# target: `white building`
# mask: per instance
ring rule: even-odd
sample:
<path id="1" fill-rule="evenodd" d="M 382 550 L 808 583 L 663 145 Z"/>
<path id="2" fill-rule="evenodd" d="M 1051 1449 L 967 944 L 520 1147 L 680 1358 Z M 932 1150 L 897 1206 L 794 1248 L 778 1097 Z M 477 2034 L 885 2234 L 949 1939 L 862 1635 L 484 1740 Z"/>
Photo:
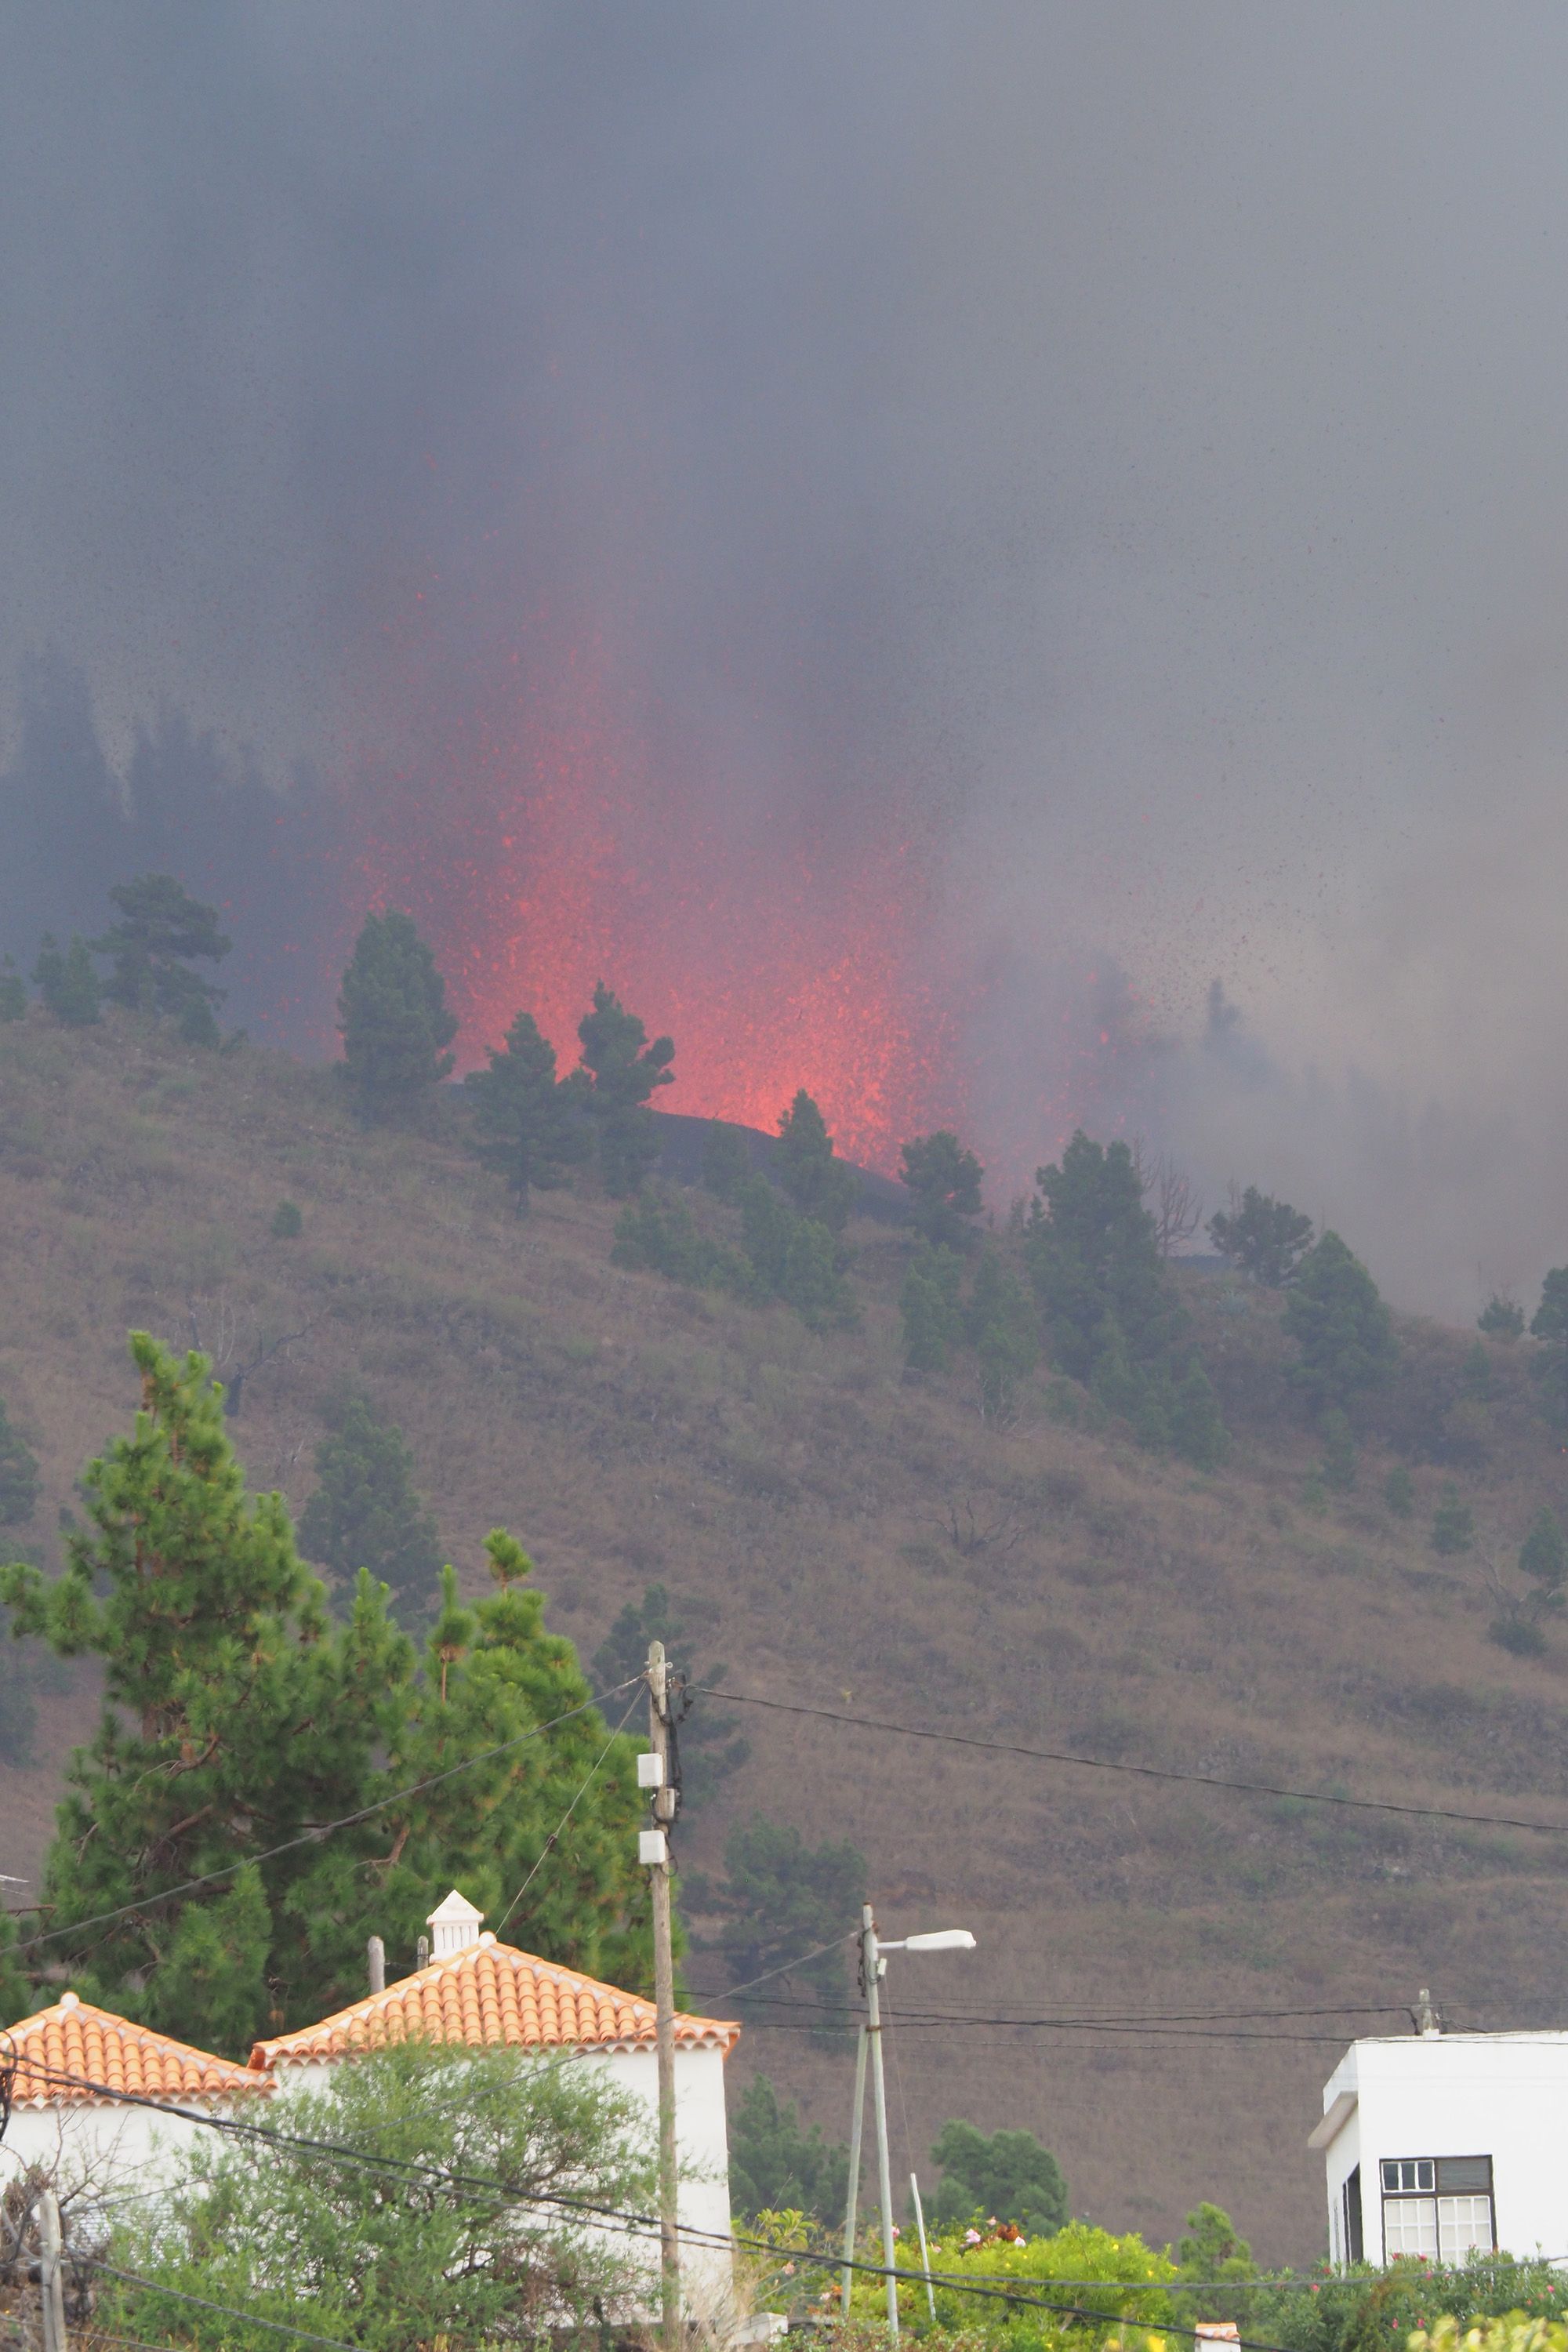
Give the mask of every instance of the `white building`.
<path id="1" fill-rule="evenodd" d="M 68 1990 L 54 2005 L 0 2031 L 0 2065 L 13 2065 L 10 2116 L 0 2143 L 0 2178 L 37 2164 L 69 2182 L 131 2176 L 142 2179 L 206 2132 L 203 2125 L 112 2095 L 224 2114 L 258 2108 L 275 2087 L 269 2078 L 89 2004 Z"/>
<path id="2" fill-rule="evenodd" d="M 498 1941 L 481 1924 L 482 1915 L 454 1890 L 430 1916 L 434 1954 L 427 1966 L 311 2027 L 256 2043 L 249 2063 L 257 2074 L 276 2083 L 279 2093 L 323 2084 L 334 2065 L 369 2051 L 405 2041 L 576 2052 L 634 2097 L 647 2111 L 653 2138 L 658 2126 L 654 2003 Z M 735 2023 L 678 2013 L 674 2022 L 679 2221 L 703 2238 L 683 2241 L 680 2256 L 683 2288 L 695 2306 L 711 2309 L 729 2288 L 731 2225 L 724 2064 L 741 2030 Z"/>
<path id="3" fill-rule="evenodd" d="M 1308 2144 L 1325 2152 L 1331 2259 L 1382 2264 L 1404 2254 L 1460 2263 L 1472 2248 L 1568 2261 L 1568 2032 L 1445 2034 L 1434 2029 L 1410 2035 L 1354 2042 L 1324 2088 L 1324 2115 Z"/>
<path id="4" fill-rule="evenodd" d="M 404 2041 L 579 2053 L 642 2105 L 657 2139 L 656 2010 L 652 2002 L 507 1945 L 482 1929 L 482 1915 L 454 1890 L 430 1916 L 434 1954 L 427 1966 L 312 2026 L 256 2044 L 243 2067 L 94 2007 L 68 1990 L 55 2004 L 0 2032 L 0 2067 L 14 2059 L 11 2116 L 0 2142 L 0 2179 L 36 2163 L 74 2184 L 89 2174 L 106 2187 L 146 2182 L 209 2128 L 197 2121 L 157 2111 L 163 2102 L 206 2112 L 240 2113 L 328 2080 L 333 2066 L 368 2052 Z M 724 2063 L 741 2032 L 736 2023 L 678 2013 L 675 2021 L 679 2221 L 700 2236 L 681 2243 L 681 2277 L 689 2308 L 700 2316 L 716 2312 L 728 2296 L 730 2215 Z M 274 2102 L 268 2121 L 287 2133 L 288 2117 Z"/>

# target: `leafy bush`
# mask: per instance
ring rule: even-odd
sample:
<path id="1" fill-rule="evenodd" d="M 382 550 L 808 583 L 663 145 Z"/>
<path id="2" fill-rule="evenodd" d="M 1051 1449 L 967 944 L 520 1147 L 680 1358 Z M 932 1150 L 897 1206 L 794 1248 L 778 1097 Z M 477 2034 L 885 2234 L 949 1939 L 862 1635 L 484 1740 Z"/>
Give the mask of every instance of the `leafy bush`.
<path id="1" fill-rule="evenodd" d="M 647 2210 L 655 2194 L 650 2134 L 637 2103 L 597 2070 L 542 2063 L 524 2050 L 450 2050 L 414 2044 L 371 2053 L 334 2070 L 324 2088 L 293 2095 L 270 2121 L 292 2137 L 375 2149 L 377 2164 L 349 2162 L 324 2148 L 273 2147 L 264 2139 L 199 2139 L 163 2198 L 115 2231 L 115 2266 L 156 2278 L 163 2287 L 241 2309 L 260 2324 L 208 2312 L 152 2286 L 104 2281 L 98 2318 L 136 2337 L 251 2352 L 275 2347 L 306 2303 L 316 2332 L 370 2352 L 404 2352 L 410 2344 L 444 2342 L 535 2347 L 549 2329 L 630 2317 L 647 2293 L 647 2249 L 610 2232 L 589 2232 L 554 2200 L 579 2200 L 615 2210 Z M 442 2187 L 454 2174 L 499 2184 L 497 2196 L 454 2196 Z"/>
<path id="2" fill-rule="evenodd" d="M 1525 1316 L 1521 1307 L 1494 1292 L 1478 1319 L 1478 1328 L 1489 1337 L 1507 1342 L 1514 1341 L 1522 1336 L 1525 1328 Z"/>
<path id="3" fill-rule="evenodd" d="M 269 1232 L 274 1239 L 291 1239 L 300 1237 L 303 1230 L 303 1215 L 299 1204 L 289 1200 L 284 1200 L 279 1203 L 270 1222 Z"/>

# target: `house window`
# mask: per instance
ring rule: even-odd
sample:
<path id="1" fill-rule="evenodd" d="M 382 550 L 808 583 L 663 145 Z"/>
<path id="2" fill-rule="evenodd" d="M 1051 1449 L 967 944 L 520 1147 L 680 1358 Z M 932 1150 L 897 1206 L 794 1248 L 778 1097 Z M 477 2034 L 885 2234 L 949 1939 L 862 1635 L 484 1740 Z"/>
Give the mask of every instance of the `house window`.
<path id="1" fill-rule="evenodd" d="M 1352 2263 L 1363 2261 L 1363 2231 L 1360 2168 L 1359 2163 L 1347 2177 L 1342 2186 L 1342 2240 L 1345 2262 Z"/>
<path id="2" fill-rule="evenodd" d="M 1496 2242 L 1490 2157 L 1384 2159 L 1381 2165 L 1384 2257 L 1412 2256 L 1460 2264 L 1470 2251 L 1493 2251 Z"/>

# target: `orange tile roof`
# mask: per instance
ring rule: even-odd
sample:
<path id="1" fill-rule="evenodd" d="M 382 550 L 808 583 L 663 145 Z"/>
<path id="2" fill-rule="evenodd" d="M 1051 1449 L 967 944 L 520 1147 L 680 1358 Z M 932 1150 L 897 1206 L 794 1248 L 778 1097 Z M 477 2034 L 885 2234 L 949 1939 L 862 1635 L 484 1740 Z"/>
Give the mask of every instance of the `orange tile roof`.
<path id="1" fill-rule="evenodd" d="M 97 2103 L 106 2093 L 93 2086 L 161 2099 L 205 2100 L 268 2088 L 247 2068 L 84 2002 L 71 1990 L 52 2006 L 0 2031 L 0 2062 L 14 2053 L 16 2062 L 14 2103 L 26 2107 Z"/>
<path id="2" fill-rule="evenodd" d="M 432 1962 L 415 1974 L 309 2028 L 254 2045 L 248 2063 L 255 2069 L 327 2059 L 415 2039 L 447 2044 L 627 2048 L 653 2045 L 657 2025 L 654 2003 L 504 1944 L 487 1932 L 478 1943 Z M 740 2033 L 738 2023 L 677 2014 L 674 2030 L 678 2046 L 731 2049 Z"/>

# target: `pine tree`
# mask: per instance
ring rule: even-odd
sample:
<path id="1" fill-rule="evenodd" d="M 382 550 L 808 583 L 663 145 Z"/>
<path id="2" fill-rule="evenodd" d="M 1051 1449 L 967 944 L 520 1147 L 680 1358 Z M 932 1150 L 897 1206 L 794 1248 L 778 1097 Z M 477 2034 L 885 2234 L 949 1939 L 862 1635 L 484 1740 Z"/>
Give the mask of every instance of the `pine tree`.
<path id="1" fill-rule="evenodd" d="M 1526 1327 L 1523 1308 L 1515 1302 L 1494 1292 L 1478 1319 L 1478 1328 L 1486 1337 L 1510 1343 L 1522 1336 Z"/>
<path id="2" fill-rule="evenodd" d="M 854 1170 L 834 1156 L 833 1144 L 818 1106 L 805 1089 L 799 1090 L 779 1119 L 779 1141 L 773 1163 L 773 1174 L 798 1214 L 837 1234 L 842 1232 L 858 1197 L 860 1182 Z"/>
<path id="3" fill-rule="evenodd" d="M 1357 1465 L 1356 1445 L 1350 1423 L 1342 1410 L 1333 1406 L 1323 1412 L 1319 1425 L 1324 1449 L 1321 1468 L 1326 1485 L 1335 1493 L 1348 1493 L 1354 1488 Z"/>
<path id="4" fill-rule="evenodd" d="M 847 2186 L 847 2148 L 826 2142 L 819 2126 L 801 2127 L 794 2103 L 781 2101 L 769 2077 L 755 2075 L 734 2109 L 730 2137 L 731 2205 L 742 2220 L 752 2223 L 762 2212 L 798 2212 L 829 2227 L 842 2221 Z"/>
<path id="5" fill-rule="evenodd" d="M 644 1023 L 623 1007 L 617 996 L 601 982 L 595 985 L 592 1010 L 580 1022 L 581 1066 L 566 1083 L 574 1099 L 582 1101 L 595 1123 L 598 1165 L 605 1189 L 612 1198 L 625 1198 L 635 1192 L 658 1161 L 659 1146 L 656 1123 L 647 1106 L 655 1091 L 673 1083 L 674 1042 L 668 1035 L 648 1043 Z"/>
<path id="6" fill-rule="evenodd" d="M 1520 1549 L 1519 1569 L 1537 1588 L 1531 1600 L 1537 1616 L 1563 1610 L 1568 1584 L 1568 1545 L 1560 1522 L 1551 1509 L 1542 1507 Z"/>
<path id="7" fill-rule="evenodd" d="M 973 1152 L 963 1149 L 952 1130 L 942 1130 L 902 1145 L 900 1180 L 910 1192 L 911 1221 L 921 1236 L 934 1246 L 966 1247 L 973 1234 L 973 1220 L 981 1214 L 984 1170 Z"/>
<path id="8" fill-rule="evenodd" d="M 1027 2130 L 1002 2130 L 988 2137 L 965 2120 L 951 2120 L 943 2126 L 931 2148 L 931 2159 L 943 2174 L 932 2200 L 931 2218 L 937 2227 L 958 2228 L 978 2216 L 1018 2224 L 1029 2237 L 1050 2236 L 1066 2225 L 1070 2210 L 1068 2186 L 1057 2159 Z"/>
<path id="9" fill-rule="evenodd" d="M 395 910 L 382 916 L 367 915 L 343 976 L 338 1006 L 344 1047 L 343 1072 L 365 1118 L 384 1119 L 407 1112 L 427 1098 L 453 1069 L 455 1056 L 446 1049 L 457 1034 L 458 1022 L 446 1004 L 445 983 L 410 915 Z"/>
<path id="10" fill-rule="evenodd" d="M 739 1187 L 751 1172 L 751 1150 L 749 1138 L 741 1127 L 718 1119 L 710 1122 L 702 1150 L 702 1181 L 705 1188 L 720 1201 L 733 1202 Z"/>
<path id="11" fill-rule="evenodd" d="M 996 1248 L 989 1246 L 982 1255 L 964 1317 L 965 1335 L 975 1352 L 979 1363 L 982 1411 L 987 1419 L 1004 1418 L 1014 1411 L 1018 1388 L 1035 1369 L 1039 1354 L 1037 1314 L 1032 1299 Z"/>
<path id="12" fill-rule="evenodd" d="M 1268 1288 L 1288 1287 L 1295 1279 L 1300 1264 L 1312 1239 L 1312 1221 L 1288 1202 L 1279 1202 L 1249 1185 L 1231 1213 L 1218 1213 L 1209 1221 L 1208 1233 L 1219 1255 Z"/>
<path id="13" fill-rule="evenodd" d="M 1384 1500 L 1390 1511 L 1399 1517 L 1407 1518 L 1413 1515 L 1415 1499 L 1414 1483 L 1410 1470 L 1404 1465 L 1395 1465 L 1388 1473 L 1384 1487 Z"/>
<path id="14" fill-rule="evenodd" d="M 960 1295 L 960 1263 L 953 1252 L 922 1244 L 906 1274 L 900 1298 L 907 1370 L 919 1374 L 944 1373 L 950 1367 L 954 1349 L 963 1336 L 963 1318 Z"/>
<path id="15" fill-rule="evenodd" d="M 1441 1556 L 1454 1556 L 1468 1551 L 1473 1546 L 1475 1532 L 1473 1514 L 1470 1506 L 1463 1501 L 1458 1485 L 1451 1481 L 1445 1486 L 1435 1513 L 1430 1539 L 1433 1550 Z"/>
<path id="16" fill-rule="evenodd" d="M 1337 1234 L 1329 1230 L 1303 1258 L 1284 1309 L 1283 1328 L 1301 1351 L 1290 1378 L 1317 1404 L 1345 1406 L 1362 1393 L 1388 1381 L 1397 1367 L 1398 1355 L 1388 1312 L 1369 1273 Z"/>
<path id="17" fill-rule="evenodd" d="M 758 1302 L 777 1299 L 793 1307 L 810 1328 L 820 1330 L 833 1324 L 847 1328 L 856 1319 L 853 1301 L 839 1265 L 833 1234 L 817 1221 L 800 1216 L 765 1178 L 750 1177 L 737 1188 L 736 1200 L 742 1214 L 742 1246 L 749 1270 L 742 1280 L 742 1294 Z M 732 1278 L 727 1265 L 721 1269 L 722 1278 Z"/>
<path id="18" fill-rule="evenodd" d="M 1568 1266 L 1550 1270 L 1544 1279 L 1541 1301 L 1530 1325 L 1531 1335 L 1542 1343 L 1533 1368 L 1542 1388 L 1543 1402 L 1548 1416 L 1560 1426 L 1568 1425 Z"/>
<path id="19" fill-rule="evenodd" d="M 1121 1141 L 1103 1148 L 1078 1131 L 1059 1164 L 1040 1170 L 1026 1234 L 1032 1276 L 1047 1318 L 1055 1362 L 1074 1379 L 1093 1380 L 1109 1319 L 1117 1329 L 1131 1367 L 1163 1366 L 1181 1339 L 1186 1320 L 1158 1251 L 1153 1220 L 1142 1206 L 1142 1187 L 1129 1147 Z"/>
<path id="20" fill-rule="evenodd" d="M 101 989 L 86 940 L 80 934 L 73 934 L 68 950 L 62 953 L 52 933 L 43 935 L 33 976 L 47 1010 L 68 1027 L 91 1025 L 100 1020 Z"/>
<path id="21" fill-rule="evenodd" d="M 24 1019 L 27 1009 L 27 997 L 25 984 L 12 957 L 6 954 L 0 961 L 0 1024 L 7 1024 Z"/>
<path id="22" fill-rule="evenodd" d="M 1164 1412 L 1173 1451 L 1195 1466 L 1206 1470 L 1218 1467 L 1228 1453 L 1230 1441 L 1215 1391 L 1199 1360 L 1194 1354 L 1181 1375 L 1172 1381 Z"/>
<path id="23" fill-rule="evenodd" d="M 109 999 L 142 1013 L 175 1020 L 186 1043 L 216 1045 L 219 1037 L 214 1009 L 227 992 L 203 980 L 189 967 L 195 961 L 221 961 L 229 952 L 233 942 L 219 929 L 217 909 L 193 899 L 174 876 L 151 873 L 112 888 L 109 894 L 121 919 L 103 937 L 90 943 L 95 952 L 111 958 L 114 969 L 102 992 Z"/>
<path id="24" fill-rule="evenodd" d="M 556 1055 L 530 1013 L 518 1013 L 500 1049 L 489 1049 L 489 1068 L 469 1076 L 466 1087 L 473 1100 L 476 1156 L 504 1176 L 521 1215 L 527 1212 L 531 1189 L 557 1189 L 564 1181 L 567 1168 L 583 1156 L 568 1091 L 556 1081 Z"/>
<path id="25" fill-rule="evenodd" d="M 363 1796 L 385 1723 L 389 1655 L 384 1637 L 353 1658 L 331 1640 L 320 1587 L 301 1568 L 279 1498 L 247 1498 L 204 1358 L 175 1359 L 141 1332 L 131 1339 L 143 1395 L 134 1431 L 88 1467 L 83 1482 L 89 1525 L 68 1534 L 64 1572 L 50 1584 L 26 1563 L 0 1571 L 0 1594 L 11 1606 L 16 1632 L 42 1635 L 60 1655 L 95 1654 L 103 1661 L 105 1711 L 92 1744 L 74 1752 L 44 1874 L 45 1966 L 63 1966 L 88 1996 L 197 2042 L 221 2038 L 238 2049 L 268 2015 L 250 1960 L 216 1979 L 212 2015 L 201 2006 L 205 1908 L 226 1906 L 212 1936 L 244 1932 L 248 1953 L 310 1866 L 309 1843 L 267 1867 L 260 1906 L 225 1876 L 201 1895 L 92 1927 L 85 1923 L 290 1838 Z M 236 1986 L 249 1982 L 256 2005 L 241 2019 Z"/>
<path id="26" fill-rule="evenodd" d="M 32 1517 L 39 1487 L 38 1464 L 29 1446 L 9 1421 L 4 1402 L 0 1399 L 0 1526 L 21 1525 Z"/>
<path id="27" fill-rule="evenodd" d="M 611 1741 L 568 1642 L 545 1632 L 542 1596 L 521 1588 L 531 1567 L 516 1540 L 498 1529 L 485 1545 L 498 1591 L 465 1608 L 449 1569 L 423 1659 L 387 1620 L 384 1590 L 362 1570 L 345 1623 L 331 1625 L 321 1585 L 302 1568 L 279 1497 L 247 1497 L 205 1359 L 177 1359 L 132 1334 L 144 1402 L 134 1428 L 84 1475 L 89 1527 L 68 1537 L 66 1570 L 50 1583 L 25 1563 L 0 1572 L 16 1630 L 103 1661 L 106 1708 L 96 1739 L 71 1758 L 35 1929 L 50 1938 L 29 1956 L 0 1919 L 0 1979 L 16 2016 L 28 2006 L 15 1963 L 33 1956 L 45 1983 L 62 1969 L 88 1998 L 196 2042 L 243 2054 L 254 2034 L 320 2018 L 363 1991 L 364 1937 L 374 1930 L 405 1966 L 430 1905 L 454 1882 L 517 1939 L 584 1971 L 638 1988 L 650 1980 L 647 1888 L 633 1834 L 641 1817 L 630 1739 Z M 314 1831 L 351 1814 L 362 1817 L 325 1837 Z M 513 1904 L 548 1851 L 552 1866 Z"/>
<path id="28" fill-rule="evenodd" d="M 315 1449 L 317 1485 L 299 1522 L 299 1542 L 304 1556 L 330 1571 L 341 1583 L 351 1585 L 362 1568 L 389 1589 L 394 1612 L 405 1622 L 435 1608 L 444 1555 L 435 1522 L 415 1489 L 413 1458 L 398 1429 L 380 1420 L 367 1396 L 351 1391 L 330 1408 L 330 1433 Z"/>

